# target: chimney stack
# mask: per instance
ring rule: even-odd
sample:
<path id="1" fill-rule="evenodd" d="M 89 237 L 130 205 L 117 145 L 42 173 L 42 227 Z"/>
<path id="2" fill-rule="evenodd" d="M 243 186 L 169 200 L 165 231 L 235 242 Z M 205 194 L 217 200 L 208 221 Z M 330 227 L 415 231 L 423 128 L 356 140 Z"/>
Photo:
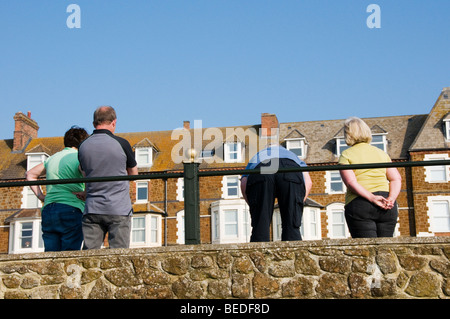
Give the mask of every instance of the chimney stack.
<path id="1" fill-rule="evenodd" d="M 20 112 L 19 112 L 14 115 L 15 124 L 13 146 L 13 152 L 19 152 L 23 151 L 28 144 L 33 138 L 37 138 L 37 134 L 39 129 L 38 123 L 31 118 L 31 112 L 27 112 L 27 116 Z"/>
<path id="2" fill-rule="evenodd" d="M 279 123 L 277 118 L 275 114 L 266 113 L 262 113 L 261 116 L 261 128 L 262 128 L 261 132 L 261 136 L 264 137 L 273 137 L 273 138 L 277 137 L 279 127 Z"/>

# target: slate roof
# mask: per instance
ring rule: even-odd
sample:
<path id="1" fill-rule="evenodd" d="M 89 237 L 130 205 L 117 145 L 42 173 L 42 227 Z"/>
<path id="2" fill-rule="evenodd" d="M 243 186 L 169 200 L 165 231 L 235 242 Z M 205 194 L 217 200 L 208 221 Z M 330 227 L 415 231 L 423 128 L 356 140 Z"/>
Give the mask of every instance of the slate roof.
<path id="1" fill-rule="evenodd" d="M 443 133 L 443 120 L 449 116 L 450 110 L 450 87 L 444 88 L 442 92 L 428 116 L 420 131 L 410 147 L 410 151 L 418 151 L 434 149 L 434 150 L 449 149 L 450 147 L 450 141 L 446 139 Z"/>
<path id="2" fill-rule="evenodd" d="M 248 162 L 251 149 L 248 141 L 260 141 L 257 137 L 261 124 L 236 127 L 204 128 L 200 130 L 193 128 L 189 130 L 181 129 L 177 132 L 169 131 L 138 132 L 132 133 L 117 133 L 117 135 L 127 139 L 132 147 L 151 147 L 155 150 L 153 164 L 150 168 L 140 168 L 139 172 L 150 172 L 182 170 L 184 164 L 172 162 L 172 152 L 182 140 L 181 133 L 190 138 L 189 142 L 194 146 L 194 136 L 200 137 L 202 149 L 217 147 L 218 152 L 215 156 L 215 161 L 209 164 L 204 161 L 200 164 L 200 169 L 213 168 L 229 169 L 242 168 Z M 450 117 L 450 89 L 445 87 L 429 114 L 366 118 L 362 118 L 371 128 L 373 133 L 386 134 L 388 143 L 387 152 L 393 160 L 409 160 L 409 151 L 415 151 L 435 149 L 450 149 L 450 143 L 445 138 L 443 127 L 443 119 Z M 310 165 L 336 163 L 338 159 L 336 155 L 336 138 L 343 136 L 343 127 L 344 119 L 335 120 L 312 121 L 280 123 L 280 143 L 284 144 L 287 138 L 303 138 L 307 145 L 307 156 L 304 161 Z M 22 152 L 12 152 L 13 139 L 0 140 L 0 181 L 19 179 L 23 179 L 26 171 L 27 161 L 26 154 L 32 152 L 41 152 L 46 153 L 50 156 L 63 149 L 63 137 L 33 138 Z M 238 141 L 245 142 L 245 163 L 225 163 L 221 160 L 223 153 L 222 139 L 226 141 Z M 232 134 L 238 132 L 237 136 Z"/>
<path id="3" fill-rule="evenodd" d="M 336 154 L 336 137 L 343 137 L 343 126 L 345 119 L 340 120 L 313 121 L 282 123 L 280 125 L 280 139 L 282 143 L 288 138 L 292 138 L 292 132 L 298 131 L 304 136 L 307 146 L 307 155 L 304 161 L 308 164 L 333 163 L 338 161 Z M 408 153 L 409 147 L 419 131 L 425 120 L 428 115 L 407 115 L 403 116 L 364 118 L 363 119 L 371 129 L 373 133 L 385 133 L 388 141 L 387 151 L 391 158 L 397 160 L 408 159 Z"/>

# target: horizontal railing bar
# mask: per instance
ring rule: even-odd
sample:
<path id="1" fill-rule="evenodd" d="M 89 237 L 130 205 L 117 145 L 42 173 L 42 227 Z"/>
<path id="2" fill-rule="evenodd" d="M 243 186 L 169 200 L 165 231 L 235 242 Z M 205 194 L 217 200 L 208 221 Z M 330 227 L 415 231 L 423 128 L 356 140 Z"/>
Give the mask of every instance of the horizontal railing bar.
<path id="1" fill-rule="evenodd" d="M 185 176 L 183 172 L 165 172 L 159 173 L 154 173 L 134 175 L 100 177 L 65 179 L 56 179 L 44 180 L 28 181 L 0 182 L 0 188 L 13 187 L 40 185 L 69 184 L 74 183 L 106 182 L 111 181 L 140 180 L 177 178 Z M 283 172 L 323 171 L 336 170 L 361 169 L 379 168 L 400 167 L 435 166 L 444 165 L 450 165 L 450 160 L 431 160 L 429 161 L 413 161 L 397 162 L 375 163 L 340 165 L 339 164 L 327 165 L 310 166 L 290 168 L 279 168 L 276 172 Z M 260 168 L 255 169 L 237 169 L 199 170 L 198 177 L 210 176 L 233 175 L 243 175 L 261 173 Z"/>

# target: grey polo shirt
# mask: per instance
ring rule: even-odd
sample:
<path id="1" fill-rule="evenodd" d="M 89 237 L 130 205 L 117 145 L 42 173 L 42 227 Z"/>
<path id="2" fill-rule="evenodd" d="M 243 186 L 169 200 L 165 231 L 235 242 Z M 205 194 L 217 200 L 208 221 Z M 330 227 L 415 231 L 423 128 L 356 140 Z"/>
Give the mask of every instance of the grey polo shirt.
<path id="1" fill-rule="evenodd" d="M 123 176 L 128 174 L 126 169 L 134 167 L 137 165 L 134 154 L 128 141 L 113 134 L 108 130 L 94 130 L 93 134 L 80 145 L 78 155 L 80 164 L 87 177 Z M 86 188 L 87 196 L 84 214 L 123 215 L 131 215 L 132 211 L 131 201 L 129 191 L 129 181 L 113 181 L 109 182 L 101 182 L 87 183 Z"/>

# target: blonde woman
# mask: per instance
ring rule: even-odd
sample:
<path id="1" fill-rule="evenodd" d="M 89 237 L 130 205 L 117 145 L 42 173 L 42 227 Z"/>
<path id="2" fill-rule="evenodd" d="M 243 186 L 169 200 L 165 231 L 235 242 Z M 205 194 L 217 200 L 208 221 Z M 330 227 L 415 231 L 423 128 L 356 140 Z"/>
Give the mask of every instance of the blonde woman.
<path id="1" fill-rule="evenodd" d="M 342 170 L 340 172 L 343 181 L 347 187 L 345 203 L 345 218 L 351 234 L 353 238 L 372 237 L 392 237 L 396 226 L 398 212 L 396 200 L 401 188 L 401 176 L 396 168 L 374 168 L 372 169 Z M 371 130 L 364 121 L 356 117 L 349 117 L 344 124 L 344 137 L 349 148 L 343 151 L 339 160 L 339 164 L 356 164 L 392 162 L 387 153 L 369 144 L 372 139 Z"/>

